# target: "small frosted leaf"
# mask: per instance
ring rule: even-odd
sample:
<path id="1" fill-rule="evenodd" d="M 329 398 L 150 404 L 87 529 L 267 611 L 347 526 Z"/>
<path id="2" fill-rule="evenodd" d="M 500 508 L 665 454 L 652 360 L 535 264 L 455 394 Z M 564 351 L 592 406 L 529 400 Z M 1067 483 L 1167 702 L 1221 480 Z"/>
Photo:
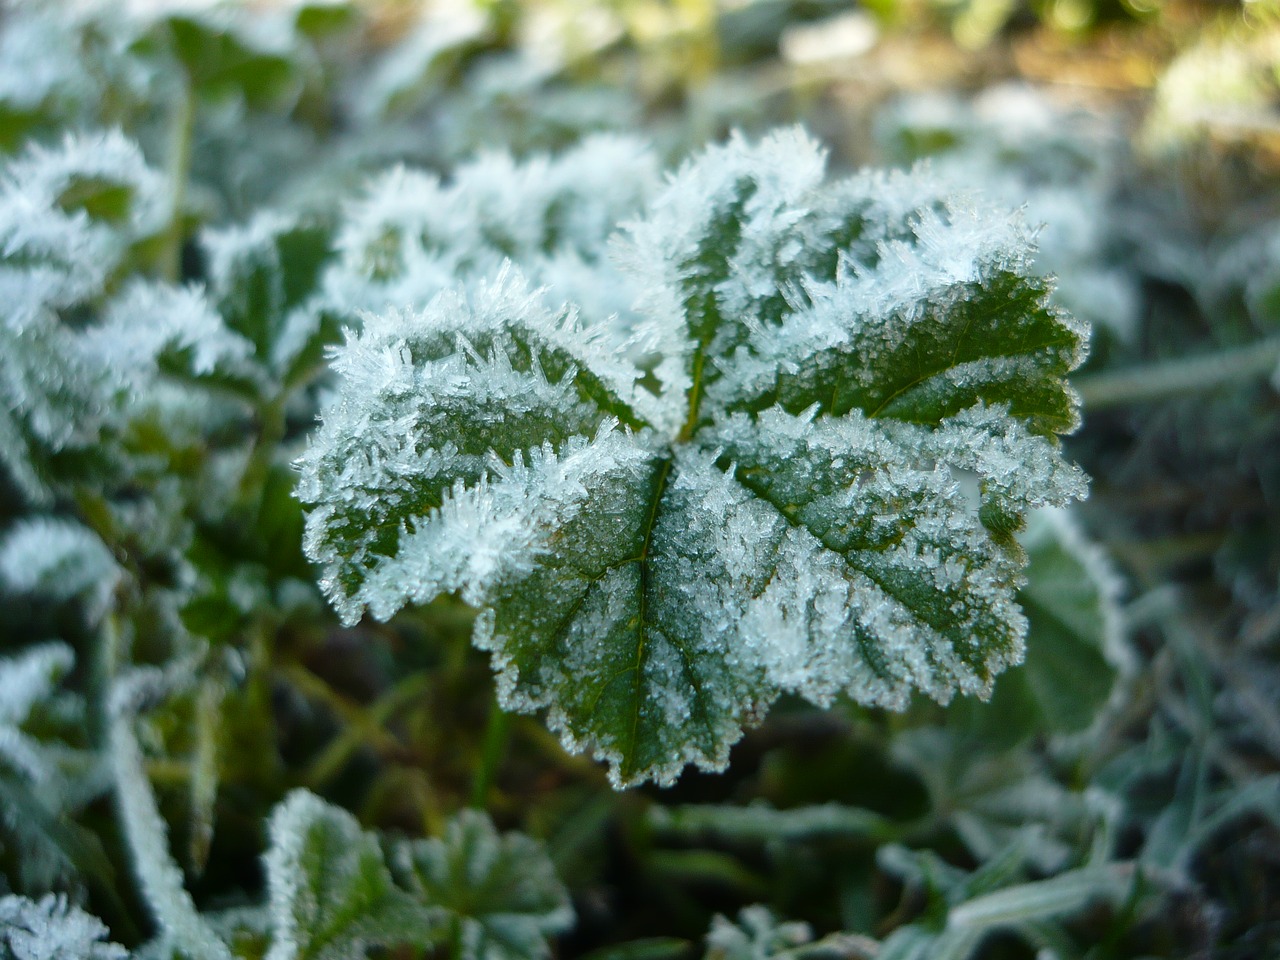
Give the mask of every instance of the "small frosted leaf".
<path id="1" fill-rule="evenodd" d="M 956 709 L 995 743 L 1049 732 L 1061 734 L 1079 733 L 1090 726 L 1117 691 L 1118 680 L 1132 670 L 1134 656 L 1127 643 L 1119 600 L 1122 585 L 1099 546 L 1088 541 L 1068 512 L 1056 508 L 1033 512 L 1027 530 L 1018 538 L 1028 554 L 1027 578 L 1017 597 L 1030 622 L 1025 662 L 1000 680 L 989 705 L 955 704 Z"/>
<path id="2" fill-rule="evenodd" d="M 27 779 L 38 783 L 48 781 L 54 774 L 55 766 L 46 749 L 39 741 L 22 731 L 21 727 L 36 705 L 51 698 L 57 682 L 71 667 L 74 659 L 71 649 L 62 643 L 49 643 L 28 649 L 15 656 L 0 659 L 0 763 L 21 772 Z"/>
<path id="3" fill-rule="evenodd" d="M 447 824 L 442 838 L 418 840 L 404 844 L 398 849 L 395 865 L 418 896 L 430 906 L 442 908 L 460 929 L 460 960 L 542 960 L 550 955 L 547 937 L 566 931 L 574 920 L 568 895 L 542 845 L 519 833 L 498 834 L 488 816 L 478 811 L 462 811 Z"/>
<path id="4" fill-rule="evenodd" d="M 93 588 L 110 589 L 118 574 L 117 566 L 109 550 L 96 534 L 73 521 L 44 517 L 31 517 L 18 522 L 0 538 L 0 582 L 8 591 L 41 595 L 56 600 L 69 599 Z"/>
<path id="5" fill-rule="evenodd" d="M 326 273 L 324 282 L 326 307 L 347 316 L 360 309 L 378 311 L 424 303 L 461 279 L 490 277 L 510 258 L 536 283 L 549 283 L 553 302 L 578 301 L 585 320 L 595 325 L 626 309 L 638 291 L 603 256 L 606 240 L 618 221 L 636 215 L 658 184 L 657 163 L 651 148 L 635 137 L 595 135 L 555 156 L 538 154 L 519 161 L 505 153 L 491 152 L 456 167 L 448 183 L 426 172 L 398 167 L 371 181 L 363 198 L 351 205 L 334 241 L 339 260 Z"/>
<path id="6" fill-rule="evenodd" d="M 0 317 L 0 462 L 30 501 L 48 504 L 56 470 L 50 462 L 53 455 L 70 448 L 95 448 L 112 409 L 112 382 L 129 375 L 131 369 L 112 366 L 122 357 L 116 329 L 103 335 L 94 325 L 80 326 L 82 308 L 95 306 L 114 283 L 134 244 L 158 232 L 165 220 L 169 195 L 164 179 L 147 166 L 138 147 L 117 132 L 69 136 L 56 149 L 34 146 L 0 172 L 0 300 L 5 306 Z"/>
<path id="7" fill-rule="evenodd" d="M 251 355 L 253 347 L 247 340 L 227 329 L 200 289 L 134 280 L 107 306 L 101 323 L 86 330 L 79 342 L 79 349 L 102 364 L 121 390 L 129 390 L 157 375 L 162 357 L 182 355 L 184 365 L 195 376 L 207 375 L 243 362 Z"/>
<path id="8" fill-rule="evenodd" d="M 0 290 L 6 297 L 5 323 L 18 330 L 33 322 L 42 309 L 64 307 L 98 295 L 133 241 L 155 234 L 163 225 L 168 197 L 163 178 L 147 165 L 138 147 L 118 131 L 68 136 L 58 148 L 32 146 L 19 158 L 9 163 L 0 178 Z"/>
<path id="9" fill-rule="evenodd" d="M 780 922 L 767 907 L 755 904 L 740 911 L 737 924 L 720 915 L 716 916 L 706 937 L 706 960 L 765 960 L 786 955 L 811 941 L 814 936 L 808 924 L 800 922 Z"/>
<path id="10" fill-rule="evenodd" d="M 36 901 L 20 896 L 11 895 L 0 898 L 0 944 L 7 948 L 3 952 L 14 960 L 124 960 L 129 955 L 123 946 L 105 940 L 109 933 L 105 924 L 96 917 L 70 904 L 64 895 L 49 894 Z"/>
<path id="11" fill-rule="evenodd" d="M 325 803 L 308 791 L 295 790 L 274 811 L 269 824 L 270 846 L 264 857 L 273 934 L 267 960 L 360 960 L 370 946 L 429 945 L 439 937 L 438 917 L 394 885 L 375 836 L 362 830 L 351 814 Z"/>
<path id="12" fill-rule="evenodd" d="M 608 760 L 615 785 L 672 781 L 686 764 L 723 769 L 733 742 L 785 691 L 824 705 L 839 695 L 900 708 L 917 689 L 945 702 L 957 691 L 988 695 L 996 673 L 1020 658 L 1027 624 L 1015 601 L 1024 558 L 1014 538 L 1028 510 L 1084 495 L 1083 475 L 1060 458 L 1055 434 L 1076 424 L 1076 403 L 1064 377 L 1083 358 L 1085 329 L 1045 304 L 1045 287 L 1027 274 L 1028 240 L 1017 221 L 938 194 L 936 183 L 920 176 L 863 177 L 824 188 L 822 152 L 801 133 L 787 130 L 753 146 L 738 137 L 681 167 L 614 248 L 647 292 L 628 340 L 552 311 L 507 274 L 472 298 L 442 294 L 423 313 L 374 316 L 333 355 L 339 386 L 303 464 L 299 495 L 309 505 L 306 549 L 324 568 L 323 586 L 347 622 L 454 592 L 479 610 L 474 642 L 493 654 L 501 703 L 518 710 L 543 709 L 567 746 Z"/>
<path id="13" fill-rule="evenodd" d="M 240 225 L 202 231 L 201 242 L 207 258 L 208 298 L 215 304 L 227 327 L 250 342 L 260 362 L 267 362 L 273 371 L 285 372 L 305 353 L 319 353 L 320 318 L 309 303 L 330 253 L 329 231 L 290 215 L 266 210 Z"/>

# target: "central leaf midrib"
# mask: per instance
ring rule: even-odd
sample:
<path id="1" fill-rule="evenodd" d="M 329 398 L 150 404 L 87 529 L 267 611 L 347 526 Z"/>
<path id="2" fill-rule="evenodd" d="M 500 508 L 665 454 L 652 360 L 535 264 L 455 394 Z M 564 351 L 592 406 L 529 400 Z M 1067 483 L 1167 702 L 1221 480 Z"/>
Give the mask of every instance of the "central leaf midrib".
<path id="1" fill-rule="evenodd" d="M 661 461 L 644 529 L 644 539 L 638 560 L 640 574 L 637 604 L 637 643 L 635 663 L 632 668 L 635 674 L 636 693 L 633 699 L 632 721 L 624 757 L 634 758 L 643 697 L 641 693 L 644 662 L 647 652 L 647 607 L 650 582 L 649 559 L 653 536 L 661 501 L 664 496 L 673 465 L 673 457 L 667 457 Z M 628 775 L 633 772 L 632 764 L 627 763 Z"/>

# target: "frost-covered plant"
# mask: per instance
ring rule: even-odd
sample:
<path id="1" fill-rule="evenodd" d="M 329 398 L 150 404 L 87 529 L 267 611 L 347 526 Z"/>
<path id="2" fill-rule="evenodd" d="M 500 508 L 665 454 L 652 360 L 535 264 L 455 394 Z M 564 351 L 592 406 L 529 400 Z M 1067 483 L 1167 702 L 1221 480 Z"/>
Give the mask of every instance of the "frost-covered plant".
<path id="1" fill-rule="evenodd" d="M 491 152 L 457 167 L 447 182 L 428 172 L 398 167 L 372 181 L 361 200 L 349 206 L 335 241 L 338 258 L 325 274 L 319 310 L 332 311 L 351 323 L 362 310 L 380 311 L 425 302 L 462 279 L 490 277 L 508 259 L 516 261 L 533 281 L 550 283 L 558 296 L 580 304 L 602 319 L 627 311 L 637 291 L 604 255 L 607 238 L 619 222 L 635 216 L 658 185 L 658 163 L 651 149 L 636 136 L 598 135 L 555 156 L 537 155 L 518 161 L 505 152 Z"/>
<path id="2" fill-rule="evenodd" d="M 162 231 L 169 209 L 163 179 L 146 164 L 138 147 L 118 132 L 70 136 L 57 149 L 34 146 L 0 172 L 0 241 L 5 255 L 0 265 L 0 292 L 6 307 L 0 317 L 0 394 L 6 401 L 0 416 L 0 459 L 22 491 L 34 502 L 48 500 L 59 454 L 80 451 L 102 456 L 109 436 L 118 434 L 146 400 L 164 362 L 199 377 L 247 358 L 249 345 L 225 327 L 198 289 L 177 287 L 129 276 L 147 261 L 140 248 Z"/>
<path id="3" fill-rule="evenodd" d="M 0 659 L 0 764 L 29 780 L 42 783 L 55 777 L 56 765 L 38 741 L 23 732 L 22 725 L 37 703 L 50 698 L 56 679 L 70 669 L 73 661 L 72 652 L 64 644 L 53 643 L 26 650 L 20 657 Z"/>
<path id="4" fill-rule="evenodd" d="M 20 896 L 7 896 L 0 898 L 0 943 L 5 947 L 5 955 L 16 960 L 124 960 L 129 954 L 120 944 L 105 941 L 110 931 L 99 919 L 70 904 L 64 896 L 49 894 L 36 901 Z"/>
<path id="5" fill-rule="evenodd" d="M 1111 209 L 1117 182 L 1119 143 L 1113 118 L 1062 107 L 1031 87 L 1010 85 L 990 88 L 969 101 L 947 94 L 921 94 L 897 100 L 877 117 L 877 135 L 886 157 L 896 162 L 912 162 L 928 156 L 934 173 L 959 188 L 980 190 L 997 202 L 1023 207 L 1027 222 L 1038 225 L 1036 270 L 1056 279 L 1052 300 L 1076 316 L 1124 340 L 1133 340 L 1138 320 L 1138 277 L 1117 263 L 1119 246 Z"/>
<path id="6" fill-rule="evenodd" d="M 1023 555 L 1013 538 L 1029 508 L 1082 496 L 1083 476 L 1059 457 L 1054 435 L 1076 425 L 1074 398 L 1063 378 L 1083 357 L 1086 329 L 1046 304 L 1046 286 L 1028 271 L 1029 240 L 1017 220 L 952 197 L 925 176 L 868 174 L 826 185 L 822 150 L 794 130 L 751 146 L 738 137 L 687 162 L 615 242 L 617 258 L 645 290 L 631 334 L 548 303 L 510 271 L 469 294 L 447 290 L 420 312 L 370 316 L 333 359 L 342 382 L 304 459 L 299 495 L 309 505 L 307 550 L 324 568 L 324 589 L 347 623 L 454 592 L 481 610 L 474 642 L 492 652 L 505 707 L 545 710 L 568 746 L 608 759 L 615 785 L 672 780 L 687 763 L 721 769 L 735 740 L 785 690 L 824 704 L 842 692 L 867 703 L 902 707 L 913 688 L 945 701 L 956 691 L 986 695 L 997 672 L 1021 657 L 1025 622 L 1014 602 Z"/>
<path id="7" fill-rule="evenodd" d="M 61 738 L 84 719 L 80 698 L 58 690 L 58 682 L 71 670 L 75 658 L 70 648 L 58 641 L 31 646 L 0 659 L 0 852 L 5 854 L 6 875 L 12 869 L 8 882 L 28 892 L 73 888 L 93 870 L 103 866 L 96 842 L 71 820 L 72 816 L 107 788 L 94 756 Z"/>

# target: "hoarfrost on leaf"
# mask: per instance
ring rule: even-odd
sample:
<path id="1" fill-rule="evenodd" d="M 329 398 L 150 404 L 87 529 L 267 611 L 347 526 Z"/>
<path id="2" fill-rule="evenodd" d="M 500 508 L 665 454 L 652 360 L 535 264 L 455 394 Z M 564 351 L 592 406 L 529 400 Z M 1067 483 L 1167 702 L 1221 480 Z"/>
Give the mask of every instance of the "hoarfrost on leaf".
<path id="1" fill-rule="evenodd" d="M 50 517 L 32 516 L 19 521 L 0 538 L 0 584 L 10 592 L 37 594 L 56 600 L 66 600 L 96 588 L 100 591 L 110 590 L 118 574 L 118 568 L 109 550 L 97 535 L 74 521 Z"/>
<path id="2" fill-rule="evenodd" d="M 339 384 L 302 464 L 299 496 L 310 505 L 305 548 L 323 567 L 323 587 L 347 623 L 454 592 L 480 610 L 474 641 L 492 654 L 504 707 L 545 711 L 567 745 L 609 760 L 614 785 L 672 781 L 686 764 L 722 769 L 734 741 L 785 691 L 825 704 L 838 695 L 900 708 L 914 688 L 946 702 L 956 690 L 986 696 L 998 671 L 1021 658 L 1026 624 L 1014 600 L 1024 559 L 1015 537 L 1029 509 L 1084 496 L 1084 476 L 1059 455 L 1055 435 L 1077 425 L 1076 399 L 1064 380 L 1083 358 L 1088 329 L 1047 304 L 1048 286 L 1029 270 L 1030 239 L 1017 219 L 950 194 L 924 174 L 862 175 L 826 186 L 823 152 L 800 131 L 782 131 L 753 146 L 738 136 L 684 164 L 612 246 L 621 266 L 644 292 L 630 326 L 583 323 L 572 308 L 553 309 L 508 267 L 493 282 L 439 295 L 421 312 L 372 316 L 333 353 Z"/>
<path id="3" fill-rule="evenodd" d="M 536 283 L 552 283 L 552 296 L 579 304 L 586 319 L 603 322 L 613 313 L 626 313 L 636 288 L 602 254 L 606 239 L 620 220 L 636 215 L 659 183 L 655 154 L 637 137 L 597 134 L 556 156 L 538 154 L 519 161 L 504 152 L 489 152 L 458 166 L 447 184 L 432 174 L 399 166 L 371 182 L 362 200 L 350 206 L 335 242 L 339 260 L 325 275 L 325 307 L 348 317 L 360 309 L 378 311 L 424 303 L 459 280 L 490 277 L 508 259 L 515 260 Z"/>
<path id="4" fill-rule="evenodd" d="M 6 304 L 5 325 L 17 332 L 38 321 L 44 310 L 66 307 L 100 294 L 131 242 L 158 233 L 167 215 L 167 192 L 162 177 L 148 166 L 137 146 L 117 131 L 67 136 L 59 147 L 30 146 L 22 156 L 10 162 L 0 178 L 0 286 Z"/>
<path id="5" fill-rule="evenodd" d="M 464 809 L 447 824 L 442 838 L 411 841 L 399 846 L 393 865 L 405 876 L 407 884 L 427 904 L 445 909 L 452 923 L 459 925 L 460 960 L 542 960 L 550 955 L 546 937 L 566 931 L 575 919 L 567 892 L 542 846 L 532 839 L 519 833 L 499 834 L 486 814 Z"/>
<path id="6" fill-rule="evenodd" d="M 55 759 L 41 742 L 21 729 L 35 705 L 50 698 L 59 678 L 71 669 L 74 659 L 71 649 L 62 643 L 47 643 L 26 650 L 17 655 L 0 659 L 0 763 L 12 768 L 24 778 L 38 784 L 52 780 L 57 770 Z"/>
<path id="7" fill-rule="evenodd" d="M 439 937 L 438 912 L 426 908 L 394 885 L 375 835 L 362 830 L 350 813 L 326 803 L 305 790 L 295 790 L 274 810 L 269 825 L 270 847 L 264 858 L 273 935 L 266 960 L 362 960 L 369 946 L 430 945 Z"/>
<path id="8" fill-rule="evenodd" d="M 780 922 L 767 907 L 757 904 L 740 910 L 737 924 L 720 915 L 715 916 L 706 937 L 706 960 L 771 960 L 812 942 L 813 934 L 808 924 L 800 922 Z"/>
<path id="9" fill-rule="evenodd" d="M 49 894 L 36 901 L 20 896 L 11 895 L 0 898 L 0 943 L 6 948 L 5 955 L 16 960 L 124 960 L 129 954 L 121 945 L 104 940 L 110 934 L 105 924 L 96 917 L 69 903 L 64 895 Z"/>

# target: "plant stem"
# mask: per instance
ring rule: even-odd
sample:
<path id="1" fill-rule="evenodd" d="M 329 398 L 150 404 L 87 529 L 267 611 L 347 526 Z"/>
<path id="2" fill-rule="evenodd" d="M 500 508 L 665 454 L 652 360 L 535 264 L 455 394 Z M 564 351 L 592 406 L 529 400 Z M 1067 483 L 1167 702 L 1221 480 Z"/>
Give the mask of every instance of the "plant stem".
<path id="1" fill-rule="evenodd" d="M 262 490 L 272 466 L 273 459 L 286 433 L 285 401 L 286 397 L 282 394 L 262 406 L 258 413 L 259 425 L 239 483 L 238 497 L 241 504 L 245 506 L 261 496 Z"/>
<path id="2" fill-rule="evenodd" d="M 1080 377 L 1074 383 L 1087 411 L 1094 411 L 1129 404 L 1170 399 L 1258 378 L 1272 373 L 1280 364 L 1280 337 L 1274 337 L 1256 343 L 1192 357 L 1181 358 L 1138 367 Z"/>
<path id="3" fill-rule="evenodd" d="M 508 715 L 498 704 L 495 697 L 491 702 L 481 757 L 474 778 L 470 800 L 470 806 L 477 809 L 484 809 L 487 805 L 487 798 L 505 751 L 510 720 Z"/>
<path id="4" fill-rule="evenodd" d="M 195 96 L 190 79 L 184 75 L 171 121 L 167 171 L 171 192 L 171 211 L 160 259 L 161 276 L 172 284 L 181 280 L 181 258 L 184 235 L 183 213 L 189 177 L 195 125 Z"/>

